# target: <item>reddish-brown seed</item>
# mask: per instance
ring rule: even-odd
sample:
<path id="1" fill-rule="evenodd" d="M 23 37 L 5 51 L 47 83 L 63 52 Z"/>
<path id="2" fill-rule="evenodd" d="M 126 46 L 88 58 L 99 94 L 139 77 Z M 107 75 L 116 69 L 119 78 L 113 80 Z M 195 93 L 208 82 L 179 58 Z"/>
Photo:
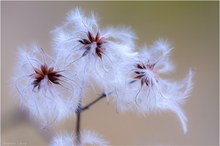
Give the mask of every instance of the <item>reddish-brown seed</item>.
<path id="1" fill-rule="evenodd" d="M 63 76 L 56 71 L 55 72 L 53 67 L 48 68 L 47 64 L 43 64 L 45 65 L 41 65 L 40 68 L 34 68 L 35 73 L 33 74 L 34 80 L 32 83 L 32 84 L 34 87 L 34 88 L 38 87 L 39 90 L 40 88 L 40 84 L 43 79 L 46 78 L 52 83 L 57 84 L 61 84 L 59 83 L 60 79 L 61 76 Z"/>
<path id="2" fill-rule="evenodd" d="M 138 80 L 141 82 L 141 86 L 144 86 L 142 85 L 146 84 L 146 86 L 152 85 L 151 86 L 153 85 L 152 81 L 151 83 L 150 80 L 145 74 L 144 70 L 148 69 L 153 70 L 155 65 L 156 64 L 146 64 L 146 65 L 142 63 L 141 64 L 137 64 L 135 65 L 138 70 L 134 71 L 134 74 L 137 76 L 132 77 L 135 79 L 129 83 L 133 83 Z"/>
<path id="3" fill-rule="evenodd" d="M 90 50 L 91 47 L 90 47 L 92 43 L 96 43 L 97 47 L 95 49 L 96 55 L 100 58 L 102 58 L 102 55 L 104 51 L 104 48 L 102 46 L 103 43 L 105 43 L 104 39 L 102 36 L 101 38 L 99 32 L 97 33 L 95 37 L 94 36 L 90 31 L 88 31 L 87 38 L 86 40 L 85 38 L 77 41 L 84 45 L 84 48 L 85 50 L 82 56 L 84 56 L 88 54 Z"/>

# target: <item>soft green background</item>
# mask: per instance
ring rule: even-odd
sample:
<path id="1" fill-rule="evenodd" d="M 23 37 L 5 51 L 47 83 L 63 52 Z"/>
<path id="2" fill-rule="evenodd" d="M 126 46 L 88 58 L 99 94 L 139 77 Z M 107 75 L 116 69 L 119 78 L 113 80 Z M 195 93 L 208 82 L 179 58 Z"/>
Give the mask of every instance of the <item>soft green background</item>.
<path id="1" fill-rule="evenodd" d="M 103 100 L 82 115 L 82 128 L 85 129 L 95 130 L 113 145 L 218 145 L 219 116 L 218 79 L 218 65 L 219 17 L 218 13 L 219 6 L 218 2 L 2 2 L 1 9 L 2 22 L 1 33 L 2 37 L 1 52 L 2 54 L 1 59 L 2 75 L 1 86 L 2 106 L 1 110 L 2 126 L 2 146 L 27 144 L 28 146 L 47 145 L 51 131 L 38 130 L 36 123 L 31 123 L 17 108 L 16 101 L 9 85 L 9 81 L 13 72 L 13 68 L 16 60 L 17 46 L 29 45 L 34 41 L 41 47 L 50 52 L 51 48 L 51 35 L 49 32 L 56 26 L 60 25 L 63 21 L 66 13 L 78 6 L 88 12 L 93 11 L 100 16 L 100 22 L 103 27 L 110 25 L 120 25 L 131 26 L 138 36 L 137 47 L 147 44 L 151 44 L 155 40 L 161 37 L 169 40 L 174 47 L 172 58 L 175 62 L 176 66 L 176 71 L 169 76 L 173 79 L 182 79 L 191 66 L 197 72 L 194 81 L 195 85 L 192 93 L 184 106 L 184 110 L 189 120 L 188 125 L 188 133 L 184 136 L 180 123 L 175 115 L 169 112 L 163 112 L 160 114 L 151 114 L 145 117 L 132 113 L 118 114 L 113 103 L 108 103 Z M 75 125 L 74 117 L 69 118 L 71 119 L 52 127 L 52 130 L 61 132 L 66 130 L 72 132 Z M 91 92 L 91 98 L 96 97 Z"/>

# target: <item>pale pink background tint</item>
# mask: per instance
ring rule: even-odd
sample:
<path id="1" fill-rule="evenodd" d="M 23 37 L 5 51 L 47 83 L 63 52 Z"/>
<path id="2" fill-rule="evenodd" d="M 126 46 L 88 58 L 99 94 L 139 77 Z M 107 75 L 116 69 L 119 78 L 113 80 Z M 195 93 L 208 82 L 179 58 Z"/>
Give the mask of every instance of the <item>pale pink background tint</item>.
<path id="1" fill-rule="evenodd" d="M 10 85 L 10 80 L 16 60 L 17 52 L 17 47 L 25 46 L 30 46 L 32 42 L 35 42 L 47 52 L 51 52 L 52 40 L 50 32 L 54 27 L 60 25 L 63 21 L 67 12 L 78 6 L 88 12 L 92 10 L 100 16 L 100 20 L 101 26 L 114 25 L 114 26 L 121 25 L 131 26 L 137 34 L 140 39 L 136 42 L 141 47 L 144 43 L 151 44 L 155 40 L 161 37 L 169 40 L 174 47 L 171 58 L 175 61 L 176 66 L 176 71 L 169 76 L 172 79 L 178 80 L 183 78 L 191 67 L 197 72 L 194 79 L 194 90 L 184 106 L 184 110 L 188 119 L 188 133 L 184 135 L 179 121 L 174 113 L 168 112 L 163 112 L 159 114 L 151 114 L 145 117 L 139 115 L 135 113 L 130 113 L 118 114 L 113 103 L 109 103 L 104 100 L 98 103 L 88 111 L 82 114 L 82 129 L 86 129 L 95 130 L 113 145 L 218 145 L 219 116 L 218 77 L 218 43 L 219 39 L 218 34 L 218 17 L 219 19 L 218 10 L 219 6 L 218 2 L 2 2 L 1 8 L 2 16 L 2 42 L 1 46 L 2 60 L 2 95 L 1 93 L 2 143 L 3 146 L 16 145 L 26 145 L 31 146 L 48 145 L 51 131 L 41 130 L 36 127 L 37 123 L 31 123 L 28 119 L 25 114 L 18 110 L 18 104 L 15 95 L 12 91 Z M 72 132 L 76 123 L 73 117 L 69 118 L 71 119 L 52 127 L 53 131 L 63 132 L 64 131 Z M 95 98 L 95 95 L 91 93 L 91 98 Z"/>

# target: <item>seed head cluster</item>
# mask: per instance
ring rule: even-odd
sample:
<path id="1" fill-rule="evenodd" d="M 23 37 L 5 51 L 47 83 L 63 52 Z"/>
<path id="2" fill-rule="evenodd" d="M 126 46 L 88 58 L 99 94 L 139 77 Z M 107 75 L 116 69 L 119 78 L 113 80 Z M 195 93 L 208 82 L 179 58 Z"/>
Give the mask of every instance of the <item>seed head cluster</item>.
<path id="1" fill-rule="evenodd" d="M 64 23 L 53 30 L 53 55 L 49 55 L 37 46 L 27 49 L 24 48 L 20 49 L 18 62 L 16 66 L 16 73 L 13 80 L 17 93 L 22 105 L 29 111 L 31 115 L 39 121 L 43 127 L 47 127 L 57 122 L 62 121 L 74 114 L 79 114 L 79 109 L 82 105 L 81 101 L 85 100 L 85 96 L 90 89 L 94 91 L 102 90 L 103 94 L 107 96 L 114 101 L 118 112 L 138 111 L 143 114 L 160 111 L 173 111 L 179 119 L 186 134 L 187 130 L 187 119 L 182 109 L 181 105 L 189 95 L 192 89 L 193 70 L 190 70 L 183 80 L 179 82 L 163 78 L 162 74 L 168 74 L 175 69 L 170 56 L 172 48 L 166 40 L 160 39 L 156 41 L 150 46 L 140 47 L 135 44 L 137 37 L 130 27 L 109 27 L 102 29 L 99 25 L 95 15 L 93 13 L 87 16 L 82 10 L 77 8 L 68 13 L 67 17 Z M 101 139 L 99 135 L 90 132 L 82 135 L 82 144 L 101 145 L 99 146 L 107 145 L 106 141 Z M 68 134 L 55 136 L 50 146 L 72 146 L 75 140 Z M 99 100 L 95 100 L 92 105 Z"/>

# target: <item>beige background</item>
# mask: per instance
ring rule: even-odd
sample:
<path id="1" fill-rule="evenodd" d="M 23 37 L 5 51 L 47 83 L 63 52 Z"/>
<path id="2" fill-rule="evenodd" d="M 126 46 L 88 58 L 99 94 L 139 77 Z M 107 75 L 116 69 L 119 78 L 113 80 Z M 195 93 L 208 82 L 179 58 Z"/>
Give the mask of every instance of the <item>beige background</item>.
<path id="1" fill-rule="evenodd" d="M 127 25 L 132 27 L 139 37 L 137 43 L 140 47 L 145 43 L 150 44 L 159 37 L 166 38 L 170 41 L 175 48 L 173 51 L 172 58 L 176 64 L 176 71 L 169 76 L 173 79 L 182 79 L 191 66 L 197 73 L 194 79 L 195 85 L 192 93 L 184 106 L 184 110 L 189 120 L 188 127 L 188 133 L 184 136 L 180 123 L 175 115 L 169 112 L 164 112 L 160 114 L 151 114 L 145 117 L 140 116 L 134 113 L 118 114 L 115 110 L 114 104 L 103 100 L 82 115 L 82 129 L 89 129 L 94 130 L 101 134 L 112 145 L 218 145 L 219 116 L 218 79 L 218 22 L 218 2 L 2 2 L 1 13 L 2 11 L 2 42 L 1 46 L 2 60 L 2 91 L 1 95 L 2 105 L 1 113 L 2 123 L 2 146 L 15 145 L 21 146 L 25 144 L 29 146 L 48 145 L 48 134 L 51 131 L 40 130 L 36 128 L 36 124 L 30 124 L 25 115 L 18 110 L 16 101 L 10 87 L 9 82 L 16 59 L 17 47 L 30 44 L 36 42 L 41 47 L 50 52 L 51 48 L 51 35 L 49 32 L 56 26 L 60 25 L 63 21 L 66 13 L 77 6 L 81 7 L 88 12 L 92 10 L 96 12 L 100 17 L 101 26 L 114 25 Z M 53 130 L 61 132 L 66 130 L 72 132 L 75 125 L 73 117 L 68 120 L 53 127 Z M 90 95 L 94 98 L 96 96 Z"/>

